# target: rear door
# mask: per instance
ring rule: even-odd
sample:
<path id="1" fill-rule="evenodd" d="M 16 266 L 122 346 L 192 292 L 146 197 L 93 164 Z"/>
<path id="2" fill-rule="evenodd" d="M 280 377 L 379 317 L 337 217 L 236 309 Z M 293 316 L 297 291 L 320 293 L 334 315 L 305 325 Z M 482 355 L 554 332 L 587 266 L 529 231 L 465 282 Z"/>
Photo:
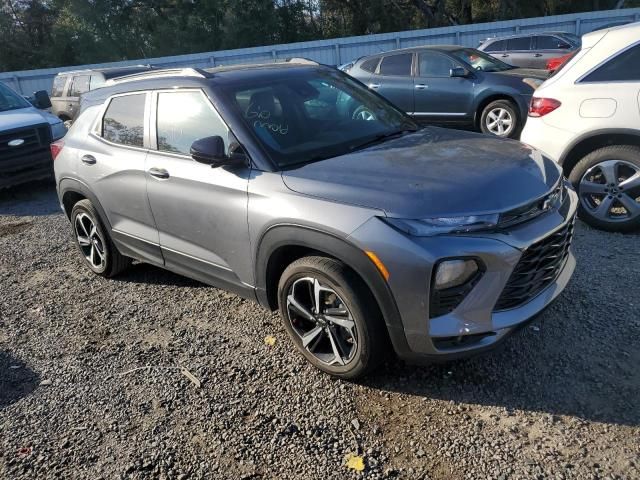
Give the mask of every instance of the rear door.
<path id="1" fill-rule="evenodd" d="M 533 68 L 537 68 L 544 69 L 548 60 L 562 56 L 572 51 L 574 47 L 566 40 L 554 35 L 538 35 L 534 37 L 534 55 L 530 66 Z"/>
<path id="2" fill-rule="evenodd" d="M 531 68 L 534 62 L 534 52 L 532 52 L 532 36 L 522 36 L 520 37 L 515 37 L 507 39 L 506 51 L 504 57 L 497 57 L 500 59 L 511 65 L 517 66 L 518 67 Z"/>
<path id="3" fill-rule="evenodd" d="M 150 121 L 153 148 L 149 153 L 146 163 L 149 203 L 159 231 L 160 243 L 166 266 L 176 272 L 238 292 L 244 288 L 236 272 L 244 269 L 245 263 L 250 261 L 247 216 L 247 192 L 250 167 L 229 168 L 225 167 L 213 168 L 209 165 L 196 162 L 190 155 L 190 147 L 195 140 L 212 136 L 222 136 L 227 152 L 234 141 L 229 129 L 207 96 L 198 88 L 154 92 Z"/>
<path id="4" fill-rule="evenodd" d="M 418 120 L 460 121 L 469 118 L 474 96 L 474 79 L 468 78 L 450 77 L 451 69 L 463 66 L 447 55 L 440 52 L 426 50 L 418 53 L 418 62 L 416 75 L 414 79 L 414 96 L 415 110 L 414 115 Z"/>
<path id="5" fill-rule="evenodd" d="M 147 197 L 145 162 L 149 143 L 145 127 L 148 111 L 150 93 L 136 92 L 113 96 L 83 145 L 79 150 L 78 173 L 89 185 L 103 207 L 112 227 L 112 236 L 124 254 L 140 258 L 153 263 L 162 264 L 158 234 Z"/>
<path id="6" fill-rule="evenodd" d="M 414 112 L 414 86 L 412 74 L 412 67 L 414 54 L 410 52 L 392 54 L 382 57 L 376 73 L 372 75 L 368 83 L 369 88 L 373 89 L 385 97 L 405 112 Z"/>

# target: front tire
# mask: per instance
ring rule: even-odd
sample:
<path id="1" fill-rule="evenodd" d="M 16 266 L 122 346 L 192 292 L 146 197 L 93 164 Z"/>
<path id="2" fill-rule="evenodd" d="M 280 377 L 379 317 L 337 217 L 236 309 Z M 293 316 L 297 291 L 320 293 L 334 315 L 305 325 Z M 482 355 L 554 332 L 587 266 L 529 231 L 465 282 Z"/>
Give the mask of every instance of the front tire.
<path id="1" fill-rule="evenodd" d="M 281 276 L 278 288 L 278 297 L 280 314 L 285 327 L 298 351 L 316 368 L 331 375 L 345 379 L 352 379 L 362 376 L 380 364 L 385 357 L 386 343 L 385 326 L 375 300 L 360 278 L 341 261 L 325 257 L 311 256 L 299 259 L 288 266 Z"/>
<path id="2" fill-rule="evenodd" d="M 587 155 L 578 162 L 569 174 L 569 179 L 574 186 L 579 196 L 579 202 L 578 213 L 580 218 L 593 227 L 609 231 L 626 232 L 640 228 L 640 147 L 629 145 L 607 146 L 594 151 Z"/>
<path id="3" fill-rule="evenodd" d="M 517 111 L 516 105 L 511 100 L 497 100 L 490 103 L 482 110 L 480 118 L 480 128 L 482 133 L 503 138 L 516 138 L 519 134 L 522 126 Z"/>
<path id="4" fill-rule="evenodd" d="M 131 259 L 120 254 L 105 229 L 97 212 L 89 200 L 85 199 L 74 204 L 71 213 L 72 227 L 76 244 L 86 265 L 96 274 L 107 278 L 112 277 L 126 269 L 131 264 Z"/>

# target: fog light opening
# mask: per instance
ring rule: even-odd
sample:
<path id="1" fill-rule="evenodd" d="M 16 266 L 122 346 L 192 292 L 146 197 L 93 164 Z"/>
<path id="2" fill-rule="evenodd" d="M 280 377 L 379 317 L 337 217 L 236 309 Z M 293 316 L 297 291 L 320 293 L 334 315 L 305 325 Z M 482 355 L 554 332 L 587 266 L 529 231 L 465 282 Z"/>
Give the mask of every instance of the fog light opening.
<path id="1" fill-rule="evenodd" d="M 443 261 L 438 264 L 434 280 L 434 287 L 439 290 L 447 289 L 465 284 L 471 278 L 476 275 L 479 270 L 477 262 L 472 259 L 457 259 L 453 260 L 447 260 Z"/>

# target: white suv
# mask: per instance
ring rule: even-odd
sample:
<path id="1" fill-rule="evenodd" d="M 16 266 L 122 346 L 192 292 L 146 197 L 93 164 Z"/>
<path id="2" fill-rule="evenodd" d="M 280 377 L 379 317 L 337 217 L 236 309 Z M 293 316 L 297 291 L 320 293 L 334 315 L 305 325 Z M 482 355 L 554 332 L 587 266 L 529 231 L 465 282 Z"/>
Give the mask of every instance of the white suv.
<path id="1" fill-rule="evenodd" d="M 612 231 L 627 231 L 640 227 L 640 22 L 591 33 L 583 36 L 581 50 L 554 75 L 537 89 L 531 102 L 528 119 L 521 136 L 522 141 L 539 149 L 562 165 L 566 175 L 577 189 L 580 197 L 579 214 L 582 219 L 593 226 Z"/>

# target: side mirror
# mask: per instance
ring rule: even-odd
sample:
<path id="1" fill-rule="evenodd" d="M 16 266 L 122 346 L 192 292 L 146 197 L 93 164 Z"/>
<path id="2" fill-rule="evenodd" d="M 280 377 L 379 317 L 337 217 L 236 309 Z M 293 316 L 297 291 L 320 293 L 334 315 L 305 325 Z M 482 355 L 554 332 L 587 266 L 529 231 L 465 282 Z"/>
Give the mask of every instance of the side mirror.
<path id="1" fill-rule="evenodd" d="M 460 67 L 455 67 L 450 70 L 450 77 L 459 78 L 465 78 L 469 76 L 469 72 L 464 68 Z"/>
<path id="2" fill-rule="evenodd" d="M 46 90 L 42 90 L 34 93 L 34 103 L 33 101 L 35 107 L 41 109 L 46 109 L 51 107 L 52 105 L 50 98 Z"/>
<path id="3" fill-rule="evenodd" d="M 227 165 L 235 165 L 246 164 L 247 157 L 241 150 L 237 151 L 238 149 L 230 155 L 226 155 L 224 141 L 221 136 L 212 136 L 196 140 L 191 146 L 190 151 L 192 158 L 197 162 L 210 165 L 215 168 Z"/>

